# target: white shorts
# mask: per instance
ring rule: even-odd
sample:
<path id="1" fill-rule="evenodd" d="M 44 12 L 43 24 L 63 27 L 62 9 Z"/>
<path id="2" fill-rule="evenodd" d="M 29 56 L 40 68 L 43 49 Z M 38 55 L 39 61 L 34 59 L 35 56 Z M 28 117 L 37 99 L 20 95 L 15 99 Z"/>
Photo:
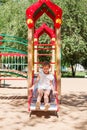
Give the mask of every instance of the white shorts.
<path id="1" fill-rule="evenodd" d="M 38 85 L 38 87 L 36 88 L 46 90 L 51 90 L 51 87 L 49 86 Z"/>

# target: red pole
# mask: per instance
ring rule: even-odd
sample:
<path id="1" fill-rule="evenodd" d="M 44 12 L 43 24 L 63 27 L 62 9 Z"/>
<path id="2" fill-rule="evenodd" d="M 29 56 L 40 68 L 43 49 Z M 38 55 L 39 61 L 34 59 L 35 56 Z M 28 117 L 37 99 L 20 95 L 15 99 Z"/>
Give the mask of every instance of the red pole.
<path id="1" fill-rule="evenodd" d="M 2 45 L 2 41 L 3 37 L 1 35 L 0 37 L 0 45 Z M 0 57 L 0 69 L 1 67 L 1 55 Z M 0 83 L 1 85 L 1 81 L 0 79 Z M 1 73 L 0 76 L 1 78 Z"/>
<path id="2" fill-rule="evenodd" d="M 4 37 L 0 36 L 0 45 L 2 45 L 2 42 L 3 38 Z"/>

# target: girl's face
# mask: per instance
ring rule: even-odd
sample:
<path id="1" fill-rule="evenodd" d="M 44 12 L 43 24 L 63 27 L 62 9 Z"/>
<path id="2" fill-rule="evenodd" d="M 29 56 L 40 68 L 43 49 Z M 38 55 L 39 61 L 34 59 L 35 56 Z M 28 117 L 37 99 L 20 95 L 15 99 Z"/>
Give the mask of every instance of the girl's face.
<path id="1" fill-rule="evenodd" d="M 50 73 L 49 72 L 50 67 L 47 65 L 45 66 L 43 66 L 43 72 L 46 74 Z"/>

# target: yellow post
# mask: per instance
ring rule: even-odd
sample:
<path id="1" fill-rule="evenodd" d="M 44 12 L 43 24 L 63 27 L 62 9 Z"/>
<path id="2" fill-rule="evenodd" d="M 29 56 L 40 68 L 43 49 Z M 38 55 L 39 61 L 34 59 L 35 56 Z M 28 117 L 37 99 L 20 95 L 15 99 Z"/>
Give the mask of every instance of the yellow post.
<path id="1" fill-rule="evenodd" d="M 28 29 L 28 98 L 30 94 L 29 91 L 30 86 L 31 88 L 32 83 L 32 79 L 33 73 L 32 74 L 33 70 L 33 29 Z"/>
<path id="2" fill-rule="evenodd" d="M 56 76 L 57 82 L 57 86 L 58 96 L 59 94 L 58 99 L 61 100 L 61 49 L 60 36 L 61 32 L 60 34 L 61 31 L 61 27 L 60 29 L 56 29 Z"/>

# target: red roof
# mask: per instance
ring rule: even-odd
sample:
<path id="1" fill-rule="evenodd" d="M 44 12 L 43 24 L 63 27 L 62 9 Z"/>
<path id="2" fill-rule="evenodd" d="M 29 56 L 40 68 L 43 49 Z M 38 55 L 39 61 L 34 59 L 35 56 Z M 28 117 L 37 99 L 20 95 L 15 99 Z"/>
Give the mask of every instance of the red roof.
<path id="1" fill-rule="evenodd" d="M 61 19 L 62 15 L 62 9 L 58 6 L 49 0 L 37 0 L 39 1 L 33 4 L 29 7 L 27 8 L 26 13 L 26 18 L 28 19 L 32 19 L 34 23 L 43 13 L 46 13 L 54 22 L 55 24 L 56 20 L 57 19 Z"/>
<path id="2" fill-rule="evenodd" d="M 47 33 L 51 38 L 55 38 L 55 34 L 53 29 L 49 28 L 45 23 L 43 25 L 36 30 L 34 34 L 34 38 L 39 38 L 43 33 Z"/>

